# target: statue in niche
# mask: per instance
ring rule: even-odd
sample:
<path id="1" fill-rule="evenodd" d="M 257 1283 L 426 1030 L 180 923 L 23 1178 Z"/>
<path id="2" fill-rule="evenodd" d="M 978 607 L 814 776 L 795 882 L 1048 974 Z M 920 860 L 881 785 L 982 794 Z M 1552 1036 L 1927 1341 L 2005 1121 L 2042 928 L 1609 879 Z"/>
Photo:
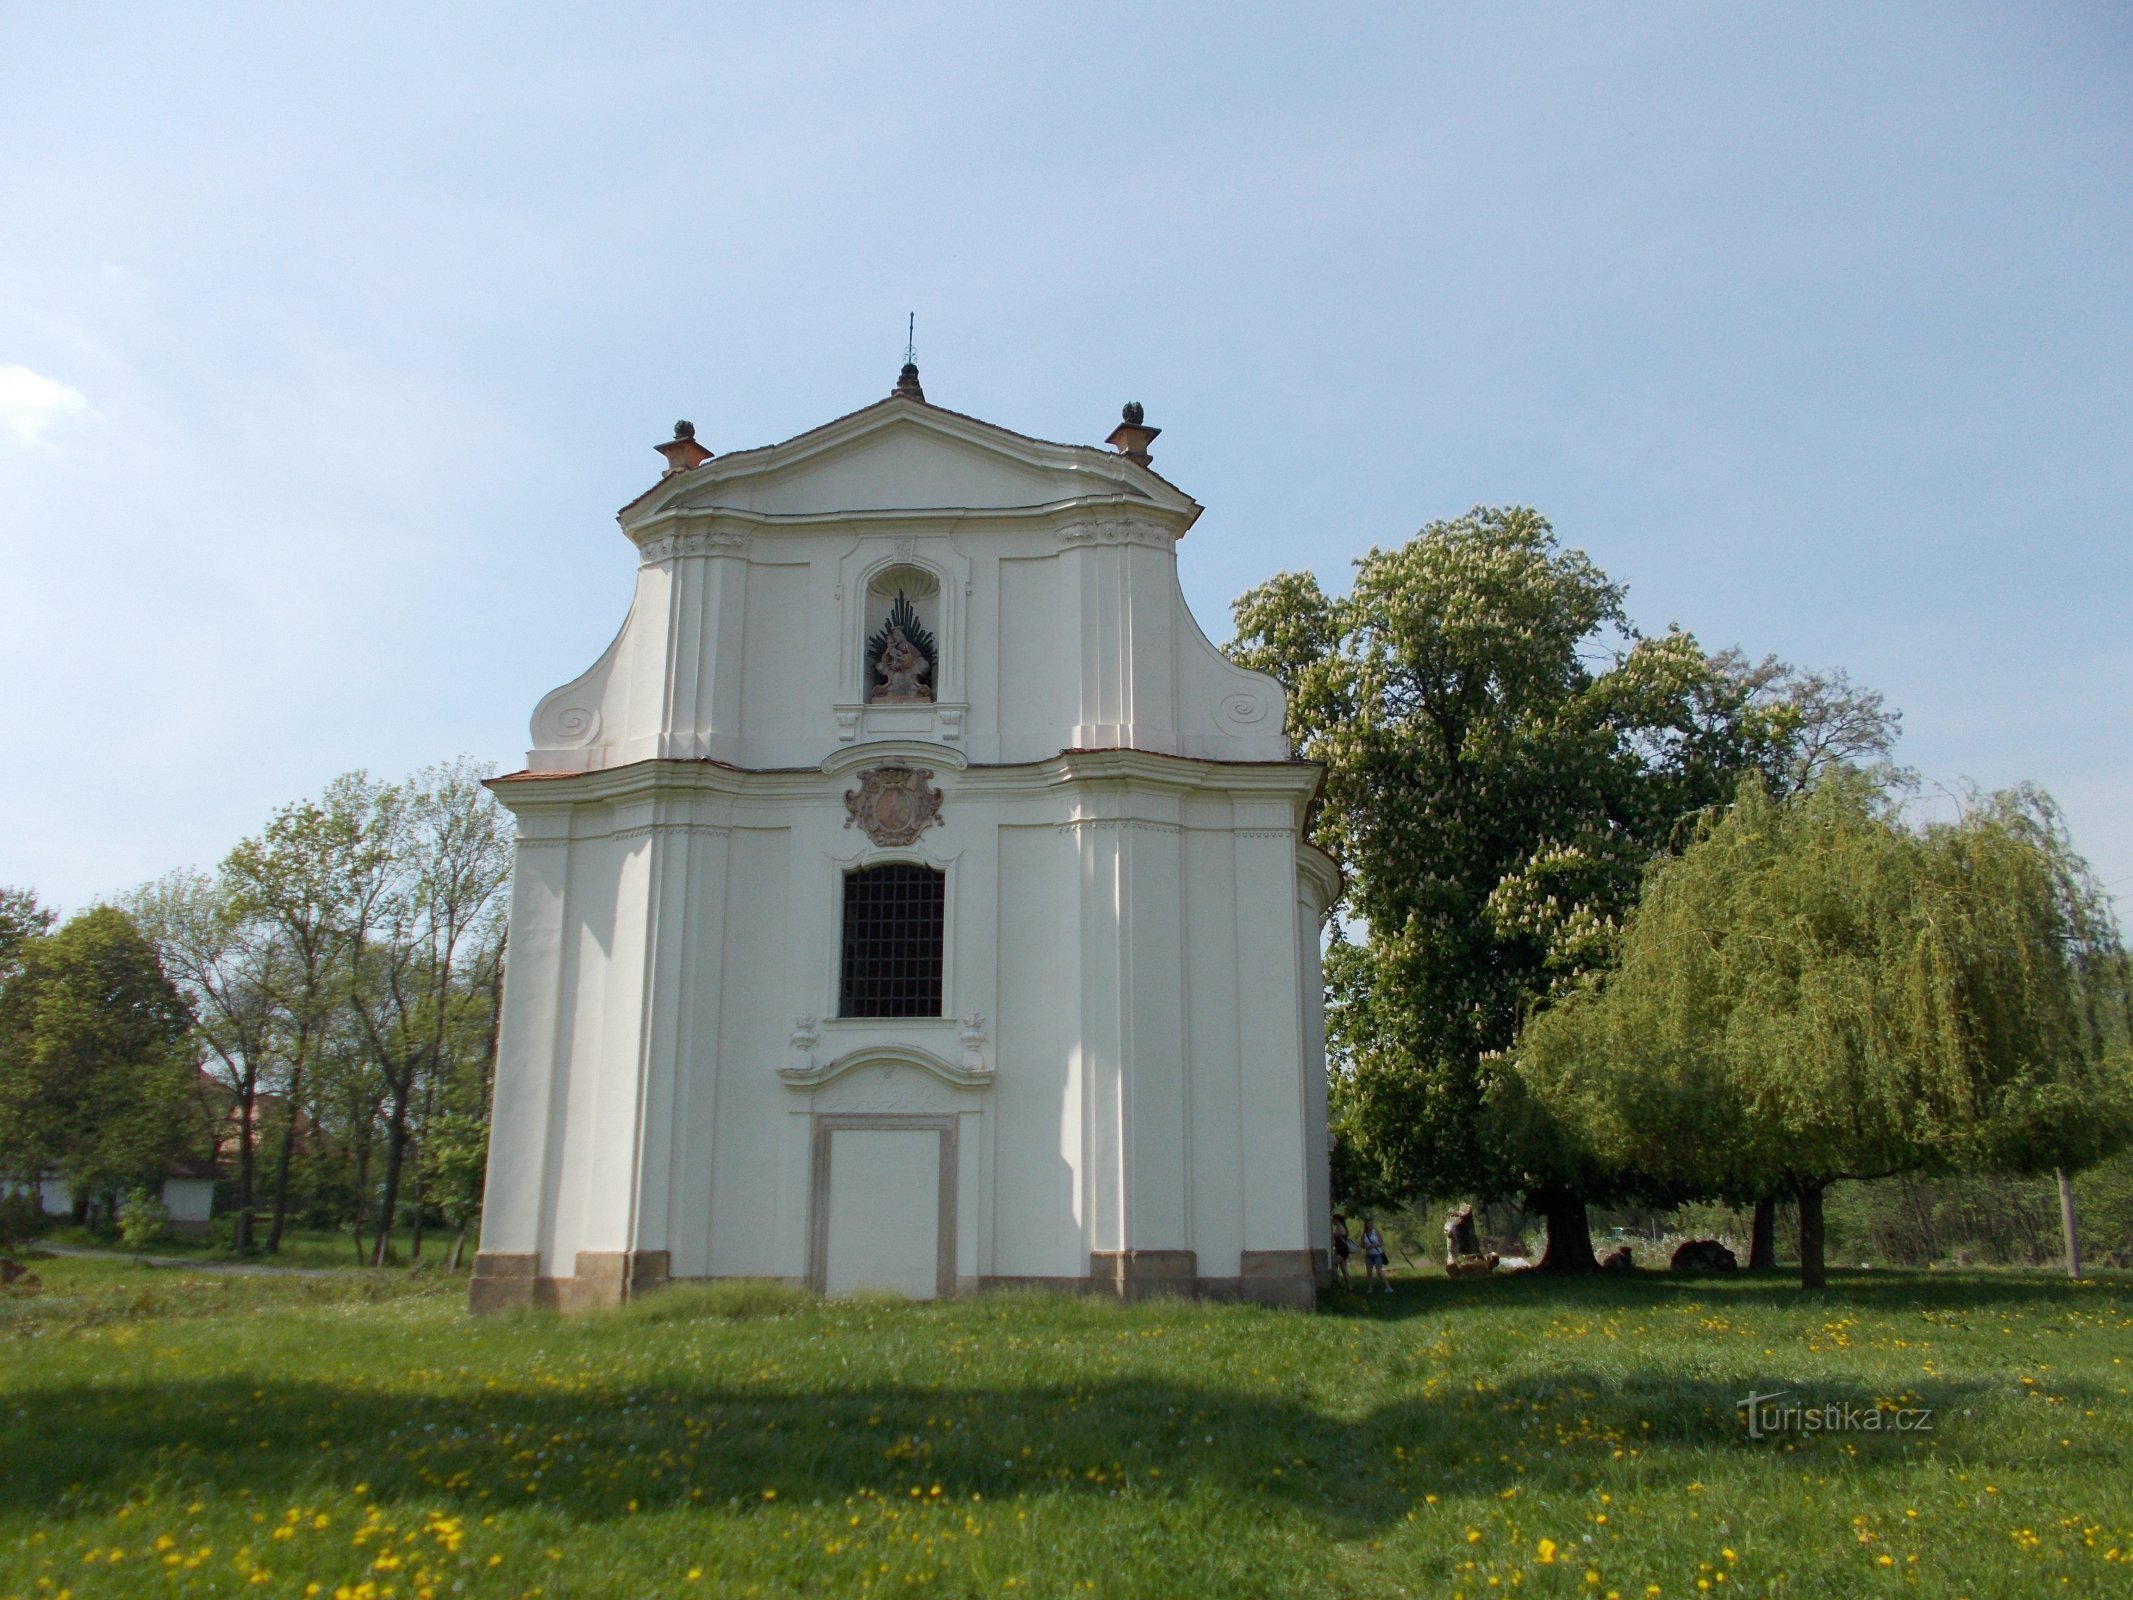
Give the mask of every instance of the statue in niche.
<path id="1" fill-rule="evenodd" d="M 883 627 L 869 639 L 866 654 L 869 674 L 868 695 L 869 703 L 896 704 L 930 703 L 936 698 L 932 682 L 938 659 L 934 638 L 924 627 L 905 593 L 900 588 Z"/>

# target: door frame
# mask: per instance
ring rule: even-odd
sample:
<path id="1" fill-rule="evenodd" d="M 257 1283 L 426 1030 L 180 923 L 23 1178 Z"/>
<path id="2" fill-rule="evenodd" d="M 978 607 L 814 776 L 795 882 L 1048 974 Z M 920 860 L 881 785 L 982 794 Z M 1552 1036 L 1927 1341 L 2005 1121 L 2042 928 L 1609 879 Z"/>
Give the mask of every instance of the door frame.
<path id="1" fill-rule="evenodd" d="M 956 1286 L 957 1115 L 908 1113 L 817 1113 L 812 1116 L 809 1203 L 808 1285 L 818 1294 L 826 1294 L 831 1158 L 834 1134 L 849 1131 L 935 1131 L 939 1136 L 939 1183 L 937 1243 L 936 1298 L 951 1298 Z"/>

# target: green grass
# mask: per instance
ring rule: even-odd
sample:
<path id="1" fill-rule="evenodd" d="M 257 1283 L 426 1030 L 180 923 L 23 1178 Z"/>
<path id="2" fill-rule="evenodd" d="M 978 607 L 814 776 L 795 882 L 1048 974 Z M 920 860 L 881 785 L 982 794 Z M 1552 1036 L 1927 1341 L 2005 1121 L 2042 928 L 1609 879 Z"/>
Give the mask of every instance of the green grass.
<path id="1" fill-rule="evenodd" d="M 43 1261 L 41 1296 L 0 1298 L 0 1597 L 253 1594 L 280 1596 L 1094 1595 L 2072 1595 L 2133 1593 L 2133 1284 L 2010 1273 L 1846 1274 L 1820 1296 L 1775 1281 L 1416 1279 L 1374 1302 L 1343 1296 L 1316 1317 L 1244 1308 L 1005 1296 L 927 1306 L 815 1302 L 773 1287 L 676 1288 L 616 1314 L 468 1319 L 461 1280 L 421 1275 L 238 1279 L 103 1260 Z M 1752 1388 L 1842 1405 L 1931 1407 L 1931 1429 L 1748 1439 L 1734 1403 Z"/>
<path id="2" fill-rule="evenodd" d="M 243 1262 L 310 1269 L 356 1269 L 364 1266 L 373 1234 L 366 1234 L 362 1259 L 349 1233 L 334 1229 L 287 1228 L 277 1253 L 267 1254 L 262 1245 L 243 1256 L 207 1239 L 171 1233 L 136 1252 L 112 1235 L 66 1225 L 49 1233 L 50 1242 L 81 1248 L 94 1248 L 122 1258 L 139 1254 L 151 1257 Z M 396 1266 L 439 1271 L 450 1258 L 452 1230 L 426 1229 L 420 1262 L 412 1257 L 412 1231 L 405 1226 L 395 1229 L 393 1248 Z M 258 1238 L 265 1240 L 266 1226 L 262 1219 Z"/>

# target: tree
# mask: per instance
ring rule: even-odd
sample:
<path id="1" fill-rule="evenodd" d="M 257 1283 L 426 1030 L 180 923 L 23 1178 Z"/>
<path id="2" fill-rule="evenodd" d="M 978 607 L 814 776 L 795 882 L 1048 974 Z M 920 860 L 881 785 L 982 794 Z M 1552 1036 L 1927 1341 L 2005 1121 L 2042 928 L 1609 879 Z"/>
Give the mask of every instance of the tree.
<path id="1" fill-rule="evenodd" d="M 53 911 L 40 905 L 33 891 L 0 885 L 0 984 L 4 984 L 19 969 L 22 951 L 30 941 L 47 933 L 56 916 Z"/>
<path id="2" fill-rule="evenodd" d="M 233 1243 L 240 1254 L 252 1251 L 258 1138 L 257 1114 L 262 1090 L 269 1084 L 285 1040 L 290 971 L 285 933 L 269 920 L 247 913 L 226 882 L 192 870 L 170 873 L 132 896 L 128 908 L 158 951 L 165 970 L 190 1000 L 209 1071 L 229 1097 L 229 1109 L 236 1116 L 237 1198 Z"/>
<path id="3" fill-rule="evenodd" d="M 308 1077 L 336 1011 L 344 1004 L 352 951 L 358 948 L 381 877 L 377 869 L 378 842 L 365 829 L 381 788 L 360 771 L 334 779 L 318 802 L 305 801 L 280 809 L 257 838 L 244 839 L 229 853 L 220 870 L 234 912 L 270 927 L 284 955 L 277 974 L 276 1008 L 280 1025 L 276 1046 L 282 1104 L 267 1251 L 277 1253 L 286 1224 L 293 1159 L 300 1136 Z"/>
<path id="4" fill-rule="evenodd" d="M 54 1171 L 68 1180 L 78 1197 L 102 1196 L 111 1210 L 120 1191 L 137 1184 L 159 1185 L 167 1162 L 184 1151 L 190 1129 L 193 1018 L 189 1004 L 164 973 L 154 949 L 127 915 L 111 906 L 96 906 L 19 946 L 16 971 L 0 990 L 0 1169 L 35 1178 Z"/>
<path id="5" fill-rule="evenodd" d="M 1316 835 L 1347 871 L 1345 913 L 1366 924 L 1368 939 L 1329 962 L 1329 1032 L 1335 1069 L 1333 1113 L 1346 1169 L 1370 1173 L 1381 1192 L 1520 1194 L 1549 1221 L 1549 1266 L 1593 1266 L 1585 1201 L 1632 1185 L 1634 1173 L 1577 1159 L 1574 1146 L 1538 1141 L 1493 1115 L 1487 1090 L 1527 1010 L 1611 958 L 1615 928 L 1635 898 L 1646 862 L 1680 838 L 1685 820 L 1729 792 L 1741 773 L 1783 763 L 1790 724 L 1774 674 L 1706 654 L 1686 632 L 1640 637 L 1624 615 L 1624 591 L 1530 510 L 1480 508 L 1361 559 L 1349 597 L 1329 599 L 1311 574 L 1283 573 L 1237 601 L 1235 659 L 1278 676 L 1291 688 L 1290 729 L 1303 754 L 1327 767 Z"/>
<path id="6" fill-rule="evenodd" d="M 2090 1165 L 2133 1137 L 2133 1083 L 2123 1049 L 2109 1048 L 2097 1013 L 2120 948 L 2107 906 L 2044 798 L 2028 791 L 1993 798 L 1950 826 L 1909 829 L 1868 776 L 1838 771 L 1803 794 L 1779 799 L 1751 780 L 1678 859 L 1659 863 L 1623 931 L 1618 968 L 1589 978 L 1527 1026 L 1501 1096 L 1592 1162 L 1636 1167 L 1688 1194 L 1790 1194 L 1799 1200 L 1802 1285 L 1824 1282 L 1823 1194 L 1832 1181 L 1940 1171 L 2036 1172 Z"/>
<path id="7" fill-rule="evenodd" d="M 1800 669 L 1769 655 L 1754 663 L 1736 649 L 1715 656 L 1713 666 L 1736 681 L 1750 704 L 1767 714 L 1784 735 L 1761 770 L 1773 794 L 1799 794 L 1830 773 L 1845 770 L 1865 770 L 1893 783 L 1909 783 L 1910 775 L 1893 765 L 1893 751 L 1900 729 L 1900 714 L 1887 707 L 1881 693 L 1854 684 L 1844 670 L 1814 671 Z M 1775 1270 L 1775 1195 L 1753 1196 L 1749 1268 L 1753 1270 Z"/>
<path id="8" fill-rule="evenodd" d="M 452 1067 L 455 1023 L 486 998 L 466 982 L 480 936 L 498 926 L 494 913 L 509 876 L 512 838 L 500 810 L 482 784 L 483 771 L 465 760 L 427 770 L 378 794 L 366 830 L 377 846 L 374 907 L 351 963 L 349 996 L 356 1028 L 386 1088 L 385 1167 L 373 1263 L 386 1264 L 417 1108 L 432 1102 L 427 1089 Z"/>
<path id="9" fill-rule="evenodd" d="M 1761 769 L 1772 792 L 1783 795 L 1802 792 L 1833 771 L 1858 769 L 1868 771 L 1894 785 L 1908 784 L 1910 775 L 1893 765 L 1893 750 L 1900 731 L 1901 714 L 1887 706 L 1881 693 L 1853 683 L 1844 669 L 1807 670 L 1768 655 L 1753 664 L 1739 650 L 1726 650 L 1711 659 L 1715 670 L 1732 680 L 1749 703 L 1766 715 L 1781 735 Z"/>
<path id="10" fill-rule="evenodd" d="M 482 1205 L 488 1144 L 489 1125 L 486 1118 L 463 1112 L 447 1112 L 438 1117 L 423 1148 L 428 1190 L 456 1230 L 447 1266 L 456 1272 L 463 1258 L 465 1238 Z"/>

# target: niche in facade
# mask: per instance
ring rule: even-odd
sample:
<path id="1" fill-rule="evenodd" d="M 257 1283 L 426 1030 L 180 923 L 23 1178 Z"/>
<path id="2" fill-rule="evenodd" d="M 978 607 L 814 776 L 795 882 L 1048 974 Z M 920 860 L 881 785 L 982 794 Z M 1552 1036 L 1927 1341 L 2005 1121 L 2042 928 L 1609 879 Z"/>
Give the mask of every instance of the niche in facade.
<path id="1" fill-rule="evenodd" d="M 937 578 L 921 568 L 895 565 L 874 576 L 867 589 L 867 635 L 864 658 L 867 703 L 918 704 L 935 702 L 939 680 L 938 630 L 940 590 Z"/>

